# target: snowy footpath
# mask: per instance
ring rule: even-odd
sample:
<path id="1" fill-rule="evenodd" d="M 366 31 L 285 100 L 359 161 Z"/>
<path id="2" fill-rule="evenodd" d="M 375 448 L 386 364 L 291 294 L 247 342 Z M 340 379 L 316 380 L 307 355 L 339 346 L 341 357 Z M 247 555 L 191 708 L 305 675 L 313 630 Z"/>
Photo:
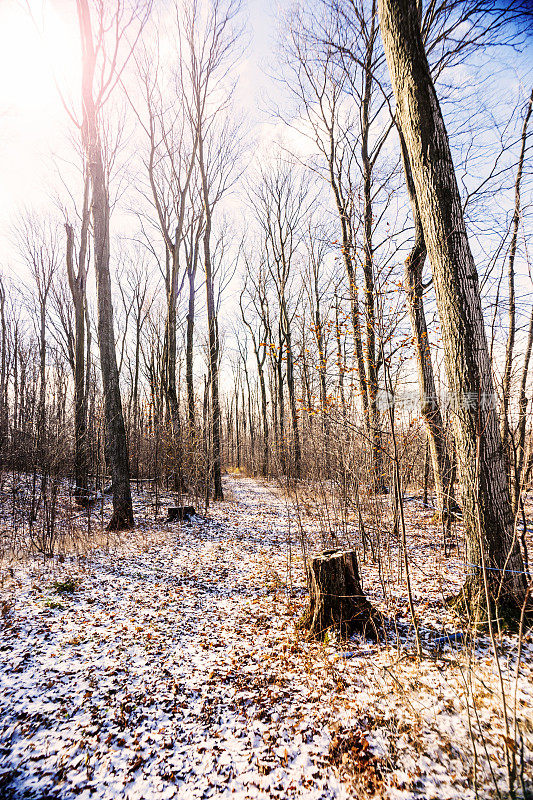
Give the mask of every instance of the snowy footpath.
<path id="1" fill-rule="evenodd" d="M 509 740 L 500 709 L 501 674 L 482 636 L 472 649 L 429 650 L 421 662 L 413 657 L 404 587 L 398 583 L 396 616 L 391 617 L 394 597 L 389 602 L 387 640 L 372 644 L 359 638 L 342 645 L 305 641 L 295 624 L 305 605 L 305 591 L 295 513 L 281 495 L 260 482 L 245 478 L 226 478 L 227 501 L 213 506 L 208 517 L 179 525 L 153 521 L 153 508 L 136 497 L 137 528 L 84 557 L 16 566 L 0 594 L 0 800 L 26 800 L 210 798 L 363 798 L 471 800 L 496 797 L 495 782 L 505 787 L 504 741 Z M 434 629 L 422 631 L 425 643 L 441 630 L 447 618 L 439 595 L 444 567 L 429 558 L 437 534 L 418 511 L 412 525 L 413 592 L 421 618 Z M 532 785 L 533 653 L 530 635 L 521 652 L 521 678 L 514 680 L 518 643 L 511 637 L 501 643 L 505 683 L 516 723 L 523 732 L 523 784 Z M 379 607 L 381 583 L 377 566 L 364 565 L 365 591 Z M 456 582 L 462 579 L 452 558 L 444 565 Z"/>
<path id="2" fill-rule="evenodd" d="M 139 528 L 110 553 L 94 553 L 85 565 L 63 563 L 55 574 L 21 570 L 12 608 L 5 600 L 0 656 L 0 798 L 130 798 L 285 797 L 327 798 L 345 796 L 329 762 L 331 708 L 321 708 L 320 700 L 335 683 L 331 675 L 300 675 L 296 662 L 299 648 L 287 634 L 292 611 L 284 590 L 288 570 L 287 515 L 284 504 L 259 484 L 243 479 L 226 484 L 235 500 L 217 506 L 207 521 Z"/>

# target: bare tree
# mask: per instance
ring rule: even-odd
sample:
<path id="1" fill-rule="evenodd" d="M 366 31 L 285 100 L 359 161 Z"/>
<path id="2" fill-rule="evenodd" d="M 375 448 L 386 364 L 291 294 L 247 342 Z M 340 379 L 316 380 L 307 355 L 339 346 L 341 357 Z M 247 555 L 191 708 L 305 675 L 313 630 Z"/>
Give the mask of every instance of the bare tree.
<path id="1" fill-rule="evenodd" d="M 59 258 L 57 235 L 54 224 L 49 222 L 40 222 L 32 216 L 28 216 L 22 223 L 17 232 L 18 243 L 33 280 L 36 293 L 37 305 L 37 338 L 39 345 L 39 384 L 38 425 L 37 429 L 41 436 L 45 436 L 46 422 L 46 380 L 47 356 L 46 336 L 48 317 L 48 303 L 51 296 L 54 277 L 58 268 Z"/>
<path id="2" fill-rule="evenodd" d="M 463 493 L 468 562 L 472 565 L 462 596 L 476 617 L 480 608 L 493 601 L 513 614 L 519 613 L 525 598 L 526 584 L 520 548 L 515 534 L 494 401 L 494 391 L 477 274 L 465 227 L 463 211 L 446 131 L 424 48 L 421 32 L 419 10 L 414 0 L 379 0 L 380 27 L 396 101 L 396 113 L 409 158 L 424 237 L 432 268 L 442 331 L 447 375 L 454 402 L 454 426 Z"/>
<path id="3" fill-rule="evenodd" d="M 263 433 L 263 451 L 261 465 L 261 470 L 263 477 L 269 474 L 269 429 L 267 387 L 265 372 L 265 365 L 267 354 L 268 326 L 268 317 L 266 313 L 266 294 L 263 265 L 258 270 L 252 256 L 245 253 L 244 258 L 246 271 L 244 281 L 244 285 L 239 298 L 242 319 L 249 332 L 256 362 L 260 394 L 261 414 Z M 245 295 L 249 296 L 249 303 L 245 304 Z M 247 304 L 250 308 L 249 314 Z"/>
<path id="4" fill-rule="evenodd" d="M 426 257 L 426 248 L 415 189 L 407 151 L 401 130 L 399 134 L 407 189 L 411 205 L 415 231 L 414 243 L 405 261 L 405 274 L 404 281 L 414 345 L 421 402 L 421 412 L 425 423 L 428 443 L 433 469 L 437 507 L 442 515 L 444 524 L 450 529 L 453 486 L 453 473 L 440 406 L 437 394 L 431 356 L 430 343 L 423 299 L 424 286 L 423 277 L 423 270 Z"/>
<path id="5" fill-rule="evenodd" d="M 500 430 L 504 455 L 509 461 L 509 411 L 510 393 L 516 329 L 515 263 L 520 220 L 521 216 L 521 187 L 528 134 L 528 126 L 533 107 L 533 90 L 527 105 L 522 127 L 521 142 L 515 185 L 514 209 L 511 226 L 512 230 L 508 258 L 509 321 L 502 386 L 502 402 L 500 416 Z M 516 496 L 515 490 L 512 496 Z"/>
<path id="6" fill-rule="evenodd" d="M 139 478 L 140 462 L 140 433 L 139 429 L 141 390 L 141 349 L 144 329 L 151 312 L 154 301 L 153 271 L 150 266 L 146 252 L 136 245 L 132 251 L 124 251 L 123 265 L 118 275 L 119 290 L 126 319 L 122 346 L 120 371 L 123 375 L 125 361 L 129 379 L 130 387 L 127 411 L 132 468 L 136 477 Z M 133 329 L 131 334 L 129 328 Z"/>
<path id="7" fill-rule="evenodd" d="M 9 430 L 8 385 L 8 341 L 6 295 L 6 284 L 5 279 L 0 273 L 0 468 L 5 463 L 6 458 Z"/>
<path id="8" fill-rule="evenodd" d="M 148 151 L 144 161 L 149 183 L 149 192 L 165 250 L 164 278 L 167 302 L 167 313 L 164 357 L 165 391 L 174 437 L 178 436 L 180 430 L 178 395 L 176 380 L 177 364 L 177 318 L 178 304 L 186 275 L 182 253 L 185 237 L 189 227 L 189 206 L 195 207 L 196 202 L 192 197 L 191 184 L 193 180 L 198 140 L 196 132 L 192 131 L 187 111 L 189 86 L 186 82 L 181 65 L 181 42 L 178 29 L 178 79 L 165 80 L 166 76 L 161 68 L 158 50 L 145 52 L 142 58 L 136 58 L 145 108 L 145 115 L 138 111 L 136 101 L 130 98 L 131 106 L 146 135 Z"/>
<path id="9" fill-rule="evenodd" d="M 383 321 L 378 320 L 376 308 L 380 268 L 378 230 L 390 198 L 391 180 L 397 165 L 390 165 L 380 174 L 378 161 L 393 125 L 383 112 L 387 106 L 380 84 L 384 56 L 378 46 L 375 2 L 358 1 L 325 3 L 319 18 L 311 9 L 308 19 L 301 10 L 291 18 L 288 60 L 295 79 L 289 86 L 303 107 L 305 123 L 303 129 L 317 146 L 324 165 L 317 170 L 331 185 L 340 222 L 342 253 L 348 279 L 359 384 L 367 437 L 370 443 L 373 467 L 372 484 L 378 492 L 384 488 L 383 452 L 378 401 L 380 363 L 379 328 Z M 362 287 L 358 285 L 358 267 L 362 274 Z M 362 314 L 359 299 L 360 292 L 362 296 Z"/>
<path id="10" fill-rule="evenodd" d="M 278 351 L 277 374 L 280 419 L 283 420 L 284 391 L 283 386 L 286 382 L 292 431 L 292 464 L 294 477 L 299 478 L 301 470 L 301 449 L 295 379 L 295 357 L 293 345 L 292 323 L 298 299 L 294 283 L 296 261 L 305 233 L 304 221 L 312 201 L 307 176 L 296 176 L 292 164 L 284 163 L 279 156 L 270 168 L 262 169 L 258 183 L 252 194 L 258 222 L 262 229 L 265 251 L 265 262 L 275 294 L 278 311 L 278 336 L 277 347 Z M 279 427 L 282 448 L 284 436 L 283 426 Z M 285 379 L 281 372 L 285 361 Z"/>
<path id="11" fill-rule="evenodd" d="M 127 35 L 136 30 L 135 42 L 139 35 L 149 9 L 145 4 L 141 14 L 137 5 L 125 6 L 117 0 L 108 18 L 104 2 L 98 2 L 92 12 L 88 0 L 76 0 L 82 47 L 82 112 L 81 135 L 91 189 L 91 208 L 94 244 L 94 261 L 97 287 L 98 337 L 104 397 L 107 444 L 106 450 L 112 479 L 113 512 L 109 525 L 109 529 L 128 529 L 134 525 L 131 495 L 129 458 L 116 357 L 110 267 L 110 203 L 101 132 L 102 110 L 118 81 L 135 45 L 127 41 Z M 113 42 L 108 42 L 108 31 L 113 31 Z"/>
<path id="12" fill-rule="evenodd" d="M 201 10 L 197 0 L 191 0 L 184 8 L 182 24 L 186 50 L 181 59 L 183 82 L 191 87 L 188 105 L 189 119 L 197 146 L 197 164 L 199 169 L 203 210 L 203 245 L 209 344 L 209 382 L 211 398 L 212 469 L 215 499 L 224 499 L 221 475 L 221 419 L 219 393 L 219 364 L 220 348 L 213 269 L 212 249 L 213 213 L 216 206 L 227 192 L 235 179 L 235 162 L 240 146 L 240 138 L 228 112 L 234 86 L 227 78 L 236 57 L 240 31 L 236 23 L 240 7 L 238 0 L 213 0 L 205 11 Z"/>
<path id="13" fill-rule="evenodd" d="M 74 427 L 75 439 L 74 472 L 75 482 L 74 494 L 77 501 L 82 504 L 88 502 L 88 466 L 86 432 L 87 416 L 86 353 L 85 354 L 86 338 L 85 326 L 87 311 L 86 283 L 89 263 L 88 242 L 90 215 L 89 207 L 89 180 L 86 174 L 84 185 L 84 194 L 81 215 L 80 242 L 76 254 L 74 229 L 68 221 L 65 226 L 67 240 L 66 255 L 66 262 L 68 281 L 73 303 L 75 320 L 74 353 L 75 415 Z"/>
<path id="14" fill-rule="evenodd" d="M 187 278 L 188 284 L 188 297 L 186 329 L 186 372 L 187 406 L 189 429 L 192 444 L 196 437 L 195 431 L 196 427 L 194 380 L 193 364 L 194 360 L 194 341 L 196 306 L 196 278 L 200 249 L 200 243 L 203 231 L 203 212 L 201 214 L 192 218 L 189 227 L 188 235 L 185 241 Z"/>

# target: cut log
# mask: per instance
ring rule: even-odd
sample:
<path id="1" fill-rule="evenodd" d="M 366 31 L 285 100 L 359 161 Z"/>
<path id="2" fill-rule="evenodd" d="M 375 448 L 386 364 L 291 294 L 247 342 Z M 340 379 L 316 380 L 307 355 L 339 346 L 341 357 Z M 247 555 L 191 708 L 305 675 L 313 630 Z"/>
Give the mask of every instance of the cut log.
<path id="1" fill-rule="evenodd" d="M 343 637 L 355 632 L 360 632 L 372 638 L 376 638 L 379 625 L 377 614 L 363 592 L 360 581 L 356 551 L 350 550 L 342 551 L 336 550 L 327 550 L 311 558 L 309 565 L 310 604 L 300 623 L 300 627 L 309 631 L 311 636 L 323 638 L 327 631 L 331 629 L 338 630 Z"/>
<path id="2" fill-rule="evenodd" d="M 168 513 L 167 522 L 182 521 L 188 521 L 196 515 L 195 508 L 191 506 L 183 506 L 181 507 L 168 507 Z"/>

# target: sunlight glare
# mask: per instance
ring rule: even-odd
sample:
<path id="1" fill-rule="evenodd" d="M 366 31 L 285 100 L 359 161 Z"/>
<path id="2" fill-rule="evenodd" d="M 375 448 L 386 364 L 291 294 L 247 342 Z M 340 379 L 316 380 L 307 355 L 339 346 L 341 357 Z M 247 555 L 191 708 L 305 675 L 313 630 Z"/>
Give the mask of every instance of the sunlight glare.
<path id="1" fill-rule="evenodd" d="M 0 112 L 7 113 L 27 112 L 31 110 L 44 110 L 58 101 L 57 83 L 66 97 L 71 98 L 76 96 L 80 80 L 80 57 L 79 38 L 74 16 L 69 11 L 66 4 L 57 0 L 29 0 L 33 20 L 25 6 L 13 0 L 3 1 L 0 5 L 0 72 L 8 79 L 3 81 L 0 93 Z"/>

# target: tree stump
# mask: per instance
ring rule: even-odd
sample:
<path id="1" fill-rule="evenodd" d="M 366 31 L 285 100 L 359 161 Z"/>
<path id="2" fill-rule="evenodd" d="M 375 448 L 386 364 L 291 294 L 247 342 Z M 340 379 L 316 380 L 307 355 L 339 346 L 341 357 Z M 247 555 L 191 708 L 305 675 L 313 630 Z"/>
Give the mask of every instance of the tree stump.
<path id="1" fill-rule="evenodd" d="M 327 550 L 312 558 L 309 563 L 308 574 L 310 589 L 310 604 L 300 623 L 300 627 L 308 630 L 311 636 L 322 638 L 329 629 L 337 629 L 343 637 L 357 631 L 376 639 L 379 622 L 377 615 L 364 594 L 360 582 L 356 551 Z"/>
<path id="2" fill-rule="evenodd" d="M 188 521 L 195 516 L 195 508 L 191 506 L 183 506 L 181 507 L 168 507 L 168 513 L 167 522 L 182 521 Z"/>

